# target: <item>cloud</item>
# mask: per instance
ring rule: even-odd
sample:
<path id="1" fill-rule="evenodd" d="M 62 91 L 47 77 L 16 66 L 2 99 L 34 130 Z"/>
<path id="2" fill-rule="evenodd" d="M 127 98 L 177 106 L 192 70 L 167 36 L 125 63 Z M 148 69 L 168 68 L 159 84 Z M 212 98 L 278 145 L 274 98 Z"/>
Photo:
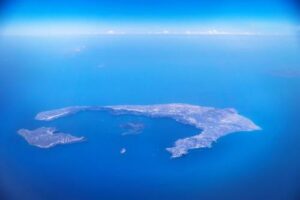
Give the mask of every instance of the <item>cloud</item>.
<path id="1" fill-rule="evenodd" d="M 73 35 L 243 35 L 247 36 L 256 35 L 296 35 L 299 31 L 299 25 L 287 23 L 280 23 L 276 24 L 272 23 L 252 22 L 236 23 L 230 22 L 208 23 L 174 24 L 136 24 L 130 23 L 123 25 L 111 23 L 90 22 L 84 23 L 68 22 L 70 23 L 58 22 L 40 23 L 21 23 L 7 24 L 4 26 L 0 27 L 1 34 L 8 35 L 26 35 L 41 36 L 64 35 L 72 36 Z"/>
<path id="2" fill-rule="evenodd" d="M 123 31 L 118 31 L 114 30 L 110 29 L 112 30 L 108 30 L 104 32 L 101 32 L 101 31 L 95 34 L 102 35 L 123 35 L 127 33 Z"/>
<path id="3" fill-rule="evenodd" d="M 300 78 L 300 69 L 284 69 L 280 70 L 276 70 L 270 71 L 269 75 L 270 73 L 273 76 L 284 78 Z"/>
<path id="4" fill-rule="evenodd" d="M 109 30 L 105 33 L 111 35 L 115 34 L 117 33 L 113 30 Z"/>
<path id="5" fill-rule="evenodd" d="M 262 35 L 262 34 L 258 32 L 242 31 L 226 31 L 215 29 L 208 29 L 206 30 L 194 30 L 176 31 L 165 30 L 159 31 L 152 31 L 145 33 L 148 35 L 238 35 L 236 36 L 241 35 Z M 145 34 L 142 32 L 138 33 L 141 34 Z"/>
<path id="6" fill-rule="evenodd" d="M 81 46 L 74 47 L 72 50 L 72 52 L 77 53 L 79 53 L 86 49 L 86 46 L 85 45 L 81 45 Z"/>
<path id="7" fill-rule="evenodd" d="M 187 35 L 260 35 L 260 33 L 256 32 L 237 31 L 225 31 L 214 29 L 207 29 L 209 30 L 201 31 L 192 31 L 188 30 L 182 33 L 182 34 Z"/>
<path id="8" fill-rule="evenodd" d="M 154 31 L 141 32 L 137 32 L 137 33 L 143 35 L 141 34 L 150 35 L 166 35 L 175 34 L 175 32 L 171 32 L 171 31 L 164 29 L 166 30 Z"/>
<path id="9" fill-rule="evenodd" d="M 104 64 L 100 64 L 96 66 L 98 67 L 97 68 L 101 69 L 106 67 L 106 65 Z"/>

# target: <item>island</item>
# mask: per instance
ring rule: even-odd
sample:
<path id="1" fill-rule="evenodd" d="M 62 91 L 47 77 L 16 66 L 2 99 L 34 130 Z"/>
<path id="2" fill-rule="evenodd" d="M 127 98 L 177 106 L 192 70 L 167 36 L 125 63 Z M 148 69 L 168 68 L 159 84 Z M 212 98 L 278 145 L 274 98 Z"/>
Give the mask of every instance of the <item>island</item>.
<path id="1" fill-rule="evenodd" d="M 63 117 L 73 114 L 76 114 L 77 112 L 91 110 L 95 110 L 96 108 L 96 106 L 74 106 L 70 107 L 67 107 L 59 109 L 57 109 L 49 111 L 38 113 L 35 118 L 36 120 L 49 121 L 50 121 Z"/>
<path id="2" fill-rule="evenodd" d="M 120 150 L 120 154 L 125 154 L 127 150 L 125 149 L 127 148 L 123 148 Z"/>
<path id="3" fill-rule="evenodd" d="M 235 109 L 231 108 L 220 109 L 212 107 L 206 107 L 202 106 L 178 103 L 173 103 L 171 104 L 141 105 L 127 105 L 105 106 L 81 106 L 67 107 L 38 113 L 35 118 L 36 120 L 49 121 L 68 116 L 84 111 L 108 111 L 114 114 L 121 115 L 137 115 L 155 118 L 169 118 L 174 120 L 179 123 L 188 125 L 199 129 L 199 134 L 189 137 L 181 138 L 174 142 L 173 146 L 166 148 L 167 151 L 171 153 L 171 157 L 174 158 L 180 157 L 188 153 L 189 150 L 201 148 L 209 148 L 217 140 L 222 137 L 232 133 L 247 131 L 254 131 L 262 129 L 249 119 L 239 114 Z M 41 142 L 47 142 L 43 140 L 39 140 L 34 143 L 37 144 Z M 63 142 L 56 141 L 60 143 L 65 143 Z M 47 137 L 45 137 L 46 141 Z"/>
<path id="4" fill-rule="evenodd" d="M 122 128 L 126 130 L 126 131 L 121 134 L 124 136 L 129 135 L 133 135 L 140 134 L 143 130 L 145 127 L 143 123 L 137 122 L 127 122 L 129 123 L 121 124 L 120 127 Z"/>
<path id="5" fill-rule="evenodd" d="M 59 144 L 66 144 L 83 141 L 86 139 L 84 137 L 80 137 L 72 136 L 72 135 L 60 132 L 57 131 L 56 128 L 52 127 L 42 127 L 34 130 L 22 129 L 18 130 L 18 134 L 25 138 L 25 139 L 29 144 L 42 148 L 49 148 L 55 146 Z"/>

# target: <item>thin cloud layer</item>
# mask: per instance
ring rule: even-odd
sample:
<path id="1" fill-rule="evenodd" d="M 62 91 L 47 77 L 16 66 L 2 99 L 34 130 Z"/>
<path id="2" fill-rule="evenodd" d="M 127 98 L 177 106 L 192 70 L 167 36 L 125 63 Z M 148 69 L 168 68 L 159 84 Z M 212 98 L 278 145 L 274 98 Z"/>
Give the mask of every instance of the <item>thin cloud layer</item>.
<path id="1" fill-rule="evenodd" d="M 209 23 L 175 24 L 162 24 L 158 25 L 152 24 L 127 24 L 120 26 L 114 24 L 94 23 L 72 23 L 53 22 L 49 23 L 16 24 L 10 24 L 0 27 L 0 33 L 4 35 L 32 35 L 41 36 L 64 35 L 243 35 L 247 36 L 256 35 L 296 35 L 299 31 L 299 26 L 291 23 L 280 23 L 276 24 L 272 23 L 253 22 L 249 22 L 241 24 L 237 23 L 232 24 L 223 22 L 217 24 Z"/>
<path id="2" fill-rule="evenodd" d="M 300 69 L 284 69 L 280 70 L 274 70 L 269 73 L 273 76 L 284 78 L 300 78 Z"/>

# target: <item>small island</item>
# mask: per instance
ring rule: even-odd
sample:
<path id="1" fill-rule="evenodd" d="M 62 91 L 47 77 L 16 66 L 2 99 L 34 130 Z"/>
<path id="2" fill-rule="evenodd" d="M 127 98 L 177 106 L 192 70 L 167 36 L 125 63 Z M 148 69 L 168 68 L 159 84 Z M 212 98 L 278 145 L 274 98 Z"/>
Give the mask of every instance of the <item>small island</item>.
<path id="1" fill-rule="evenodd" d="M 121 128 L 127 130 L 121 134 L 124 136 L 129 135 L 136 135 L 141 133 L 145 127 L 143 123 L 137 122 L 127 122 L 129 123 L 121 124 L 120 126 Z"/>
<path id="2" fill-rule="evenodd" d="M 42 127 L 34 130 L 22 129 L 18 130 L 18 134 L 25 138 L 25 139 L 29 144 L 42 148 L 49 148 L 55 146 L 59 144 L 67 144 L 82 141 L 86 139 L 84 137 L 80 137 L 72 136 L 72 135 L 60 132 L 57 132 L 56 128 L 52 127 Z"/>

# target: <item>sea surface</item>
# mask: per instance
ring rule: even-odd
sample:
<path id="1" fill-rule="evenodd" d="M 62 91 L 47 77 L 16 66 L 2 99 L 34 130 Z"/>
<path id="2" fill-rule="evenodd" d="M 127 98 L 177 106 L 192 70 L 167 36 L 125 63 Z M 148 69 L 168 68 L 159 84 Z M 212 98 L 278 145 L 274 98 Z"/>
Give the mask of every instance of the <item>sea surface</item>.
<path id="1" fill-rule="evenodd" d="M 172 35 L 160 36 L 66 36 L 38 37 L 4 36 L 0 37 L 0 200 L 35 200 L 124 199 L 133 200 L 137 199 L 248 200 L 296 200 L 300 198 L 300 124 L 300 40 L 292 36 L 176 36 Z M 178 159 L 171 159 L 165 148 L 172 146 L 176 139 L 194 135 L 200 133 L 195 128 L 180 124 L 170 119 L 153 119 L 137 116 L 119 116 L 104 112 L 87 112 L 49 122 L 35 121 L 34 116 L 40 111 L 76 105 L 162 104 L 164 103 L 184 103 L 221 108 L 233 107 L 260 126 L 262 131 L 234 133 L 220 139 L 209 149 L 192 150 L 188 155 Z M 42 149 L 29 145 L 16 131 L 21 128 L 34 129 L 42 126 L 53 126 L 64 132 L 88 138 L 85 142 L 59 146 L 49 149 Z M 122 136 L 126 130 L 121 125 L 128 122 L 142 123 L 146 126 L 141 134 Z M 126 154 L 120 154 L 121 148 L 126 148 Z"/>

